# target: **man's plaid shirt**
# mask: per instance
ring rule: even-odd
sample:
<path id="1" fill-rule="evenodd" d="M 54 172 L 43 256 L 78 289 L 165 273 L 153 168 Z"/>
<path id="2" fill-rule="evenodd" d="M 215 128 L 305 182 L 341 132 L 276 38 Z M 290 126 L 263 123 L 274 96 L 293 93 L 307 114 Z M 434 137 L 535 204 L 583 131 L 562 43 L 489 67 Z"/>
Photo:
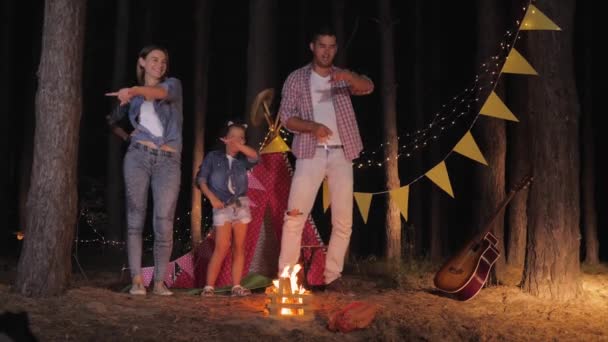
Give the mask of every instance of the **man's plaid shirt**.
<path id="1" fill-rule="evenodd" d="M 304 120 L 314 121 L 310 84 L 312 63 L 301 68 L 294 71 L 287 77 L 282 90 L 282 98 L 279 111 L 280 118 L 285 125 L 290 117 L 298 117 Z M 346 81 L 339 81 L 332 84 L 332 100 L 336 116 L 338 131 L 344 147 L 345 157 L 350 160 L 357 159 L 363 147 L 351 99 L 350 87 Z M 309 159 L 313 157 L 318 144 L 315 136 L 309 133 L 294 132 L 294 137 L 291 148 L 295 156 L 300 159 Z M 332 67 L 332 72 L 339 71 L 338 67 Z"/>

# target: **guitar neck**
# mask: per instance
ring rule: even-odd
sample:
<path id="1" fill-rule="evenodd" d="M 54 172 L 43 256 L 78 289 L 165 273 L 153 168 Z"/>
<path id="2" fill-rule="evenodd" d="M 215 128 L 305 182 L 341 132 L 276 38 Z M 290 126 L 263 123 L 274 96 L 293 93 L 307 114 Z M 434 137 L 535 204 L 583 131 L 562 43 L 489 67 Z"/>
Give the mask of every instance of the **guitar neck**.
<path id="1" fill-rule="evenodd" d="M 487 233 L 491 231 L 494 222 L 500 213 L 507 205 L 511 200 L 517 192 L 520 189 L 514 189 L 509 192 L 507 196 L 502 202 L 501 204 L 495 211 L 489 219 L 485 225 L 483 229 L 479 234 L 477 240 L 483 239 L 483 238 Z"/>

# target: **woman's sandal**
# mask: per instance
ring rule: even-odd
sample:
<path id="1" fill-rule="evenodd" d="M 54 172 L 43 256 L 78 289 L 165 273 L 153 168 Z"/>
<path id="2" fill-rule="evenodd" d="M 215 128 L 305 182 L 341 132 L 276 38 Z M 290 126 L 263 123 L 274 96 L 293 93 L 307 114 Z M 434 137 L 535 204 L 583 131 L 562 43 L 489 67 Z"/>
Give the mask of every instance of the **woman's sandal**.
<path id="1" fill-rule="evenodd" d="M 155 284 L 152 291 L 154 295 L 165 296 L 172 296 L 173 294 L 173 292 L 168 289 L 163 282 L 160 284 Z"/>
<path id="2" fill-rule="evenodd" d="M 145 296 L 147 291 L 143 284 L 139 283 L 135 283 L 134 285 L 133 283 L 130 289 L 129 292 L 131 295 Z"/>

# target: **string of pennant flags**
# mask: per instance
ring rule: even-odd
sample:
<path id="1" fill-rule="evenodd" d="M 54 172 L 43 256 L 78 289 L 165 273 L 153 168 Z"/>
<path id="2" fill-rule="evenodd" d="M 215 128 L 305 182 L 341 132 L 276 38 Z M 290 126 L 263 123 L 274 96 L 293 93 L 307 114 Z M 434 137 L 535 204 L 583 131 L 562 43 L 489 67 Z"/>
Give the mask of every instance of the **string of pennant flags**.
<path id="1" fill-rule="evenodd" d="M 396 189 L 374 192 L 354 192 L 354 198 L 364 223 L 367 223 L 371 203 L 374 196 L 389 194 L 392 200 L 396 202 L 404 219 L 408 221 L 409 194 L 410 186 L 419 180 L 426 177 L 451 197 L 455 198 L 445 160 L 454 152 L 486 166 L 488 165 L 470 130 L 479 115 L 486 116 L 509 121 L 518 122 L 517 118 L 494 91 L 501 74 L 539 75 L 526 59 L 514 48 L 521 31 L 538 30 L 545 30 L 562 31 L 558 26 L 535 6 L 530 2 L 527 7 L 523 7 L 524 15 L 521 21 L 516 21 L 517 27 L 515 32 L 507 32 L 506 36 L 513 39 L 511 43 L 501 42 L 503 55 L 493 56 L 490 62 L 482 64 L 482 70 L 491 76 L 491 80 L 488 85 L 491 89 L 481 108 L 475 116 L 470 127 L 440 162 L 411 182 Z M 455 124 L 457 119 L 467 114 L 466 110 L 471 108 L 471 104 L 466 102 L 475 102 L 480 100 L 475 97 L 477 91 L 481 91 L 485 85 L 480 84 L 480 79 L 478 74 L 472 87 L 468 88 L 461 94 L 452 98 L 451 105 L 443 106 L 443 113 L 437 113 L 433 121 L 423 129 L 406 135 L 410 142 L 401 144 L 398 157 L 409 157 L 413 151 L 427 145 L 429 141 L 438 139 L 439 134 Z M 383 166 L 387 160 L 377 161 L 368 156 L 381 154 L 369 151 L 367 160 L 359 163 L 356 167 Z M 330 207 L 329 187 L 325 179 L 322 188 L 324 212 Z M 456 108 L 459 106 L 467 108 Z"/>

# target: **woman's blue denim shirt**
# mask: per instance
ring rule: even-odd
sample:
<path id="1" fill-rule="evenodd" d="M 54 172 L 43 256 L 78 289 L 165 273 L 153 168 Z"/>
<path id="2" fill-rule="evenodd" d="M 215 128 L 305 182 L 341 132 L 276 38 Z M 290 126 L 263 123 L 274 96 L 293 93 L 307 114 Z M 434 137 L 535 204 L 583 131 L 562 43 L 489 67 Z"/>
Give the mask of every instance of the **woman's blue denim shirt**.
<path id="1" fill-rule="evenodd" d="M 205 183 L 209 188 L 220 200 L 226 204 L 230 204 L 235 203 L 238 198 L 246 195 L 248 188 L 248 182 L 247 171 L 258 163 L 259 157 L 251 159 L 240 153 L 235 158 L 232 163 L 232 167 L 229 167 L 229 162 L 226 154 L 224 150 L 215 150 L 208 153 L 201 164 L 196 179 L 197 184 Z M 231 177 L 233 188 L 235 193 L 233 195 L 228 189 L 228 181 Z"/>
<path id="2" fill-rule="evenodd" d="M 145 99 L 143 96 L 137 96 L 132 98 L 129 104 L 117 108 L 112 114 L 110 118 L 110 123 L 116 122 L 122 119 L 127 113 L 132 124 L 135 129 L 131 136 L 131 141 L 152 141 L 156 146 L 168 145 L 180 153 L 182 149 L 183 104 L 182 95 L 182 86 L 180 80 L 173 78 L 168 78 L 158 84 L 167 90 L 168 94 L 166 98 L 161 100 L 154 100 L 154 106 L 155 110 L 163 127 L 164 133 L 162 137 L 158 137 L 154 135 L 147 129 L 139 123 L 140 108 Z"/>

